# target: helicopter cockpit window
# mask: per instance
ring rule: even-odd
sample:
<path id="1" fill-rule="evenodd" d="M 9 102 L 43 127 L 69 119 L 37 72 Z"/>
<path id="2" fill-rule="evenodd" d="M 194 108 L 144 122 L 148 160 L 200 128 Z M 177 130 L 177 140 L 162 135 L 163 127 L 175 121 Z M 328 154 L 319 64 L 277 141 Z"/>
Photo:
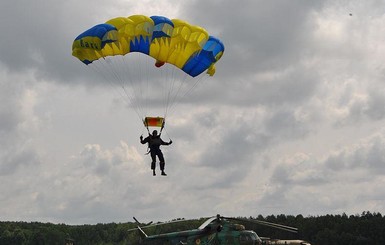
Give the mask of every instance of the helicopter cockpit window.
<path id="1" fill-rule="evenodd" d="M 239 238 L 240 244 L 255 244 L 256 241 L 258 244 L 262 242 L 262 241 L 259 237 L 255 232 L 247 232 L 249 233 L 240 234 Z"/>
<path id="2" fill-rule="evenodd" d="M 250 234 L 241 234 L 240 236 L 240 240 L 241 242 L 250 241 L 251 239 L 249 235 Z"/>
<path id="3" fill-rule="evenodd" d="M 251 238 L 251 240 L 254 240 L 259 241 L 260 239 L 256 233 L 251 233 L 249 234 Z"/>

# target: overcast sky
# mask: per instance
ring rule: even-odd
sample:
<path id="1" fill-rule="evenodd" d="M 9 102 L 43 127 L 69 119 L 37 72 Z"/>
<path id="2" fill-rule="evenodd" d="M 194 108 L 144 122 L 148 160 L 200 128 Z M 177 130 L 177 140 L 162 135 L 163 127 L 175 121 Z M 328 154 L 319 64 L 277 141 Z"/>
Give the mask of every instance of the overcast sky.
<path id="1" fill-rule="evenodd" d="M 239 1 L 167 0 L 158 1 L 90 0 L 76 1 L 6 0 L 0 2 L 0 18 L 2 25 L 0 50 L 0 220 L 35 221 L 74 224 L 88 224 L 132 221 L 132 215 L 143 221 L 164 221 L 176 218 L 197 218 L 221 214 L 227 216 L 251 216 L 275 214 L 298 215 L 359 214 L 365 211 L 385 213 L 385 0 L 342 0 L 320 1 L 294 0 L 278 1 L 244 0 Z M 168 177 L 152 176 L 146 146 L 139 143 L 139 136 L 146 132 L 134 110 L 130 108 L 112 86 L 71 55 L 72 42 L 80 33 L 93 26 L 118 16 L 129 16 L 134 14 L 159 15 L 181 19 L 206 28 L 210 34 L 222 40 L 225 46 L 224 56 L 217 64 L 215 77 L 206 78 L 179 104 L 167 120 L 166 131 L 162 136 L 167 141 L 171 138 L 174 144 L 163 147 Z"/>

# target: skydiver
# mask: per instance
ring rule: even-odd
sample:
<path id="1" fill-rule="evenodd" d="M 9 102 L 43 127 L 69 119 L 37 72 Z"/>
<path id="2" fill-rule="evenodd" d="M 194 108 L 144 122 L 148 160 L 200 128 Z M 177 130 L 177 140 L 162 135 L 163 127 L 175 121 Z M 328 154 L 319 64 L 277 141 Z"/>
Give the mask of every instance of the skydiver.
<path id="1" fill-rule="evenodd" d="M 153 176 L 157 175 L 156 174 L 155 172 L 156 162 L 156 156 L 158 156 L 161 173 L 161 175 L 166 176 L 168 175 L 164 172 L 165 164 L 165 162 L 163 154 L 160 148 L 161 145 L 168 145 L 172 144 L 171 138 L 169 142 L 164 142 L 160 137 L 160 133 L 158 136 L 157 131 L 158 130 L 154 130 L 152 134 L 153 135 L 149 134 L 149 136 L 144 139 L 143 140 L 143 135 L 140 136 L 140 142 L 143 144 L 148 143 L 149 151 L 150 154 L 152 159 L 151 166 L 152 171 L 153 169 Z"/>

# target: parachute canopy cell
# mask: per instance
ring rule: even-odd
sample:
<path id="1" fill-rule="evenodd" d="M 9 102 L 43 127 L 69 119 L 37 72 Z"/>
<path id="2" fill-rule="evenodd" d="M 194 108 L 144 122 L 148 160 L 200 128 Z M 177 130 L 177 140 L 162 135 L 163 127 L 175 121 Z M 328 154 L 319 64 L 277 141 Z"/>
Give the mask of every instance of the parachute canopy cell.
<path id="1" fill-rule="evenodd" d="M 179 68 L 194 78 L 205 71 L 212 76 L 215 72 L 215 63 L 222 57 L 224 50 L 224 45 L 219 39 L 209 35 L 207 31 L 202 27 L 191 25 L 187 22 L 182 20 L 176 19 L 171 20 L 166 17 L 160 16 L 153 16 L 149 17 L 142 15 L 134 15 L 127 17 L 118 17 L 110 20 L 103 24 L 97 25 L 85 31 L 74 40 L 72 48 L 72 55 L 76 57 L 87 65 L 98 59 L 108 56 L 125 55 L 134 52 L 139 52 L 152 57 L 156 60 L 157 66 L 162 66 L 159 64 L 169 63 Z"/>

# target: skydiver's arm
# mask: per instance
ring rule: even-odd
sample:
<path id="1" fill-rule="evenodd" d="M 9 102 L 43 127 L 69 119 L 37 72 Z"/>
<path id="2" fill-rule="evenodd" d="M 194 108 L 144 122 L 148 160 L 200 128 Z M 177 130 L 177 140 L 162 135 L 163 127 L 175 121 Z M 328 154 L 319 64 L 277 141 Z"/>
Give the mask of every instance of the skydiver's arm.
<path id="1" fill-rule="evenodd" d="M 141 134 L 140 139 L 141 144 L 144 144 L 148 142 L 149 141 L 149 137 L 146 137 L 144 140 L 142 135 Z"/>
<path id="2" fill-rule="evenodd" d="M 172 141 L 171 138 L 169 142 L 165 142 L 162 140 L 161 139 L 161 144 L 164 145 L 171 145 L 172 143 Z"/>

